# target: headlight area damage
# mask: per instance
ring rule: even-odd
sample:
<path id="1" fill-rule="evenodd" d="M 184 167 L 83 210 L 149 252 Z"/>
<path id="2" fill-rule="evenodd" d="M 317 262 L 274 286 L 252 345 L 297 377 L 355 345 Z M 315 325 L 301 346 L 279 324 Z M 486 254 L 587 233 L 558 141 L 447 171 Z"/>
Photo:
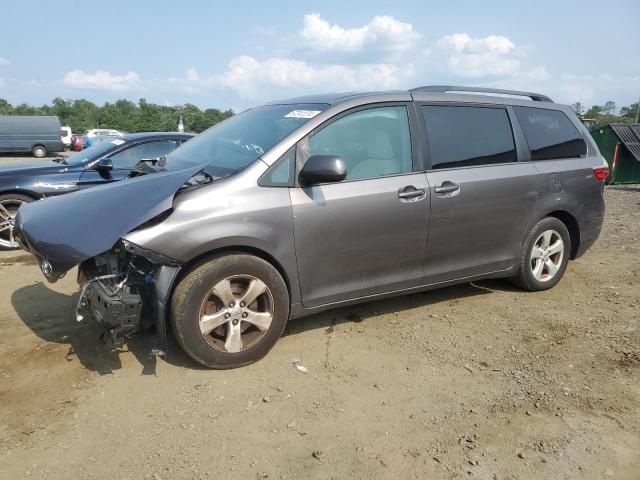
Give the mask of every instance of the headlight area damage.
<path id="1" fill-rule="evenodd" d="M 179 262 L 120 239 L 129 232 L 162 221 L 171 211 L 176 192 L 197 187 L 211 182 L 212 178 L 202 172 L 202 165 L 190 168 L 149 174 L 24 205 L 19 210 L 15 220 L 15 232 L 21 246 L 35 256 L 47 280 L 54 283 L 76 265 L 80 265 L 78 277 L 82 287 L 78 317 L 94 317 L 105 329 L 104 337 L 108 345 L 116 347 L 135 331 L 148 325 L 155 325 L 157 334 L 152 353 L 162 354 L 166 351 L 165 318 L 165 304 L 173 281 L 180 267 Z"/>
<path id="2" fill-rule="evenodd" d="M 109 251 L 86 260 L 79 266 L 78 279 L 81 290 L 76 309 L 76 320 L 81 321 L 90 318 L 102 329 L 101 338 L 109 348 L 120 348 L 126 339 L 139 331 L 148 331 L 155 327 L 156 334 L 152 338 L 151 355 L 163 355 L 166 351 L 166 335 L 165 308 L 170 287 L 180 269 L 180 263 L 176 261 L 122 240 Z"/>

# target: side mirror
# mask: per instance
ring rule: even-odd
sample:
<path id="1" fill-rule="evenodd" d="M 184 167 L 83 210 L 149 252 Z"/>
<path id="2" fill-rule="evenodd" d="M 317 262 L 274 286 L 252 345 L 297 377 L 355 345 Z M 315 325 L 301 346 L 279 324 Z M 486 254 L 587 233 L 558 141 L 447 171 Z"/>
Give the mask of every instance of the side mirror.
<path id="1" fill-rule="evenodd" d="M 345 179 L 347 173 L 345 163 L 340 157 L 331 155 L 314 155 L 307 160 L 299 175 L 299 180 L 301 185 L 306 186 L 323 183 L 332 183 L 339 182 Z"/>
<path id="2" fill-rule="evenodd" d="M 94 167 L 96 170 L 103 171 L 109 171 L 113 170 L 113 164 L 111 159 L 107 158 L 102 158 L 96 163 Z"/>

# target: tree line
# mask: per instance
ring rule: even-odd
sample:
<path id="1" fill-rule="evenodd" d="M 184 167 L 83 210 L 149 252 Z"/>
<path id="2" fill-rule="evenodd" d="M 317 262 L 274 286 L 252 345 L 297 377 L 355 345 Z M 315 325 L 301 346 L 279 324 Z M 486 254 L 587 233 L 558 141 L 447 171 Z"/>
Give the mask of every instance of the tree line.
<path id="1" fill-rule="evenodd" d="M 623 106 L 618 110 L 616 103 L 612 101 L 608 101 L 602 105 L 594 105 L 588 109 L 580 102 L 574 103 L 571 107 L 579 118 L 592 119 L 596 121 L 596 126 L 611 123 L 636 123 L 638 114 L 639 102 L 634 103 L 628 106 Z"/>
<path id="2" fill-rule="evenodd" d="M 69 125 L 74 133 L 82 133 L 86 130 L 94 128 L 111 128 L 128 132 L 163 131 L 177 131 L 179 118 L 182 114 L 185 131 L 199 133 L 234 114 L 232 110 L 223 111 L 213 108 L 202 110 L 195 105 L 189 104 L 174 106 L 166 106 L 147 102 L 144 98 L 139 99 L 138 103 L 123 99 L 100 106 L 84 99 L 75 100 L 63 99 L 58 97 L 53 99 L 50 105 L 32 106 L 25 103 L 14 106 L 4 99 L 0 98 L 0 115 L 55 115 L 59 117 L 61 125 Z"/>
<path id="3" fill-rule="evenodd" d="M 223 111 L 213 108 L 203 110 L 192 104 L 173 106 L 160 105 L 148 102 L 143 97 L 136 103 L 123 99 L 99 106 L 85 99 L 72 100 L 56 97 L 50 105 L 32 106 L 25 103 L 15 106 L 0 97 L 0 115 L 55 115 L 59 117 L 62 125 L 69 125 L 73 132 L 81 133 L 90 128 L 111 128 L 131 132 L 156 131 L 176 131 L 180 115 L 182 115 L 185 131 L 199 133 L 234 114 L 232 110 Z M 580 118 L 592 119 L 596 120 L 596 126 L 608 123 L 635 123 L 638 112 L 638 102 L 617 109 L 616 102 L 608 101 L 602 105 L 594 105 L 587 109 L 581 102 L 574 103 L 571 107 Z"/>

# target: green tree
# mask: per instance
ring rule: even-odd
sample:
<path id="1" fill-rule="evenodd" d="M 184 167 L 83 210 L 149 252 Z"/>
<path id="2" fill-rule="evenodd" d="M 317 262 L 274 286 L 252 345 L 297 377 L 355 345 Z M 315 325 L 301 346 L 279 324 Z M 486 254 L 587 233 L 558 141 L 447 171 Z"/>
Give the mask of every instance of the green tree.
<path id="1" fill-rule="evenodd" d="M 129 100 L 121 99 L 113 103 L 106 102 L 102 107 L 84 99 L 73 100 L 57 97 L 52 100 L 51 104 L 35 107 L 24 103 L 14 107 L 6 100 L 0 98 L 0 114 L 7 115 L 13 114 L 20 115 L 55 115 L 59 117 L 62 125 L 69 125 L 75 133 L 81 133 L 86 130 L 98 127 L 118 129 L 129 132 L 158 131 L 176 131 L 180 115 L 184 116 L 185 130 L 198 133 L 233 115 L 233 110 L 222 111 L 211 107 L 203 111 L 195 105 L 191 104 L 172 106 L 160 105 L 148 102 L 142 97 L 137 104 Z"/>
<path id="2" fill-rule="evenodd" d="M 620 120 L 625 123 L 636 123 L 636 118 L 638 114 L 638 110 L 640 106 L 640 102 L 636 102 L 628 106 L 621 107 L 619 114 Z M 0 108 L 1 110 L 1 105 Z"/>
<path id="3" fill-rule="evenodd" d="M 582 116 L 584 113 L 584 107 L 581 102 L 578 101 L 574 103 L 571 107 L 576 115 L 578 116 Z"/>
<path id="4" fill-rule="evenodd" d="M 27 103 L 23 103 L 14 108 L 12 113 L 16 115 L 41 115 L 43 114 L 42 110 L 38 107 L 29 106 Z"/>
<path id="5" fill-rule="evenodd" d="M 602 114 L 610 116 L 615 115 L 616 110 L 616 106 L 615 102 L 611 101 L 607 101 L 602 108 Z"/>
<path id="6" fill-rule="evenodd" d="M 0 115 L 9 115 L 13 113 L 13 106 L 6 100 L 2 98 L 0 98 Z"/>
<path id="7" fill-rule="evenodd" d="M 603 109 L 603 107 L 599 105 L 593 105 L 585 114 L 586 119 L 587 118 L 597 118 L 602 115 Z"/>

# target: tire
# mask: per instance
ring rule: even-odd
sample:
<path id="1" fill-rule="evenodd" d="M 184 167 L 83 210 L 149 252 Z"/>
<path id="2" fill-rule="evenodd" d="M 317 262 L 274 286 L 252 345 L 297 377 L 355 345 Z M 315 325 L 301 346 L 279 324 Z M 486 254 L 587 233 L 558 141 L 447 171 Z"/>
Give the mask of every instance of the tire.
<path id="1" fill-rule="evenodd" d="M 532 228 L 523 244 L 520 254 L 520 264 L 517 274 L 513 279 L 515 284 L 528 291 L 542 291 L 554 287 L 560 280 L 564 274 L 570 257 L 571 245 L 570 235 L 564 223 L 556 218 L 548 217 L 541 220 Z M 557 241 L 562 241 L 558 247 Z"/>
<path id="2" fill-rule="evenodd" d="M 281 336 L 289 317 L 290 301 L 287 287 L 281 275 L 271 264 L 260 258 L 247 254 L 237 253 L 211 257 L 198 264 L 179 282 L 172 296 L 170 319 L 174 334 L 182 349 L 194 360 L 204 366 L 215 369 L 230 369 L 253 363 L 266 355 Z M 252 297 L 264 287 L 266 289 L 252 301 Z M 240 302 L 247 298 L 249 305 Z M 215 324 L 215 329 L 207 332 Z"/>
<path id="3" fill-rule="evenodd" d="M 34 157 L 39 158 L 43 158 L 47 155 L 47 151 L 45 147 L 40 145 L 37 145 L 32 148 L 32 153 Z"/>
<path id="4" fill-rule="evenodd" d="M 11 242 L 13 228 L 7 225 L 7 217 L 13 218 L 20 205 L 34 201 L 34 199 L 24 195 L 10 193 L 0 195 L 0 250 L 15 250 L 20 248 L 18 244 L 15 241 Z"/>

